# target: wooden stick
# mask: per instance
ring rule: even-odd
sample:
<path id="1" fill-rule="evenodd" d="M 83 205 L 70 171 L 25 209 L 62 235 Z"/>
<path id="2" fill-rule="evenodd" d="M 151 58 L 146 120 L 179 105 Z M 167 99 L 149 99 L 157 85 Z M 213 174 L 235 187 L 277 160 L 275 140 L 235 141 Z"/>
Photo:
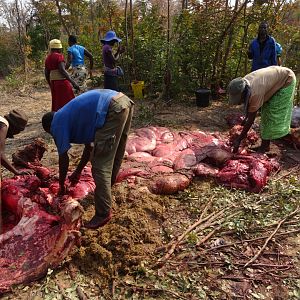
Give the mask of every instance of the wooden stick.
<path id="1" fill-rule="evenodd" d="M 197 222 L 192 225 L 192 226 L 196 224 L 196 226 L 197 226 L 211 218 L 214 214 L 214 212 L 213 212 L 207 216 L 208 217 L 203 218 L 206 212 L 212 201 L 211 199 L 207 205 L 206 205 Z M 156 248 L 154 252 L 157 253 L 166 249 L 173 246 L 175 242 L 176 243 L 177 243 L 180 237 L 180 236 L 178 237 L 173 239 L 167 244 L 163 246 Z M 193 230 L 192 228 L 191 230 Z"/>
<path id="2" fill-rule="evenodd" d="M 271 224 L 267 225 L 264 227 L 251 227 L 247 229 L 247 233 L 250 232 L 256 232 L 265 231 L 266 227 L 267 228 L 273 227 L 278 225 L 277 221 L 276 223 Z M 292 221 L 288 221 L 283 224 L 282 227 L 288 225 L 292 225 L 297 224 L 297 226 L 300 222 L 299 220 L 290 220 Z M 234 234 L 236 233 L 236 230 L 228 230 L 230 231 L 226 231 L 220 232 L 221 237 L 222 236 Z"/>
<path id="3" fill-rule="evenodd" d="M 185 236 L 198 226 L 200 224 L 205 220 L 200 218 L 198 221 L 193 224 L 184 232 L 179 236 L 177 238 L 174 243 L 173 242 L 169 250 L 165 255 L 165 256 L 159 259 L 158 262 L 162 262 L 165 261 L 171 257 L 171 256 L 174 252 L 176 248 L 185 237 Z M 212 215 L 212 217 L 207 219 L 211 220 L 214 220 L 215 218 L 223 213 L 225 209 L 222 210 L 215 215 Z M 209 227 L 210 225 L 212 223 L 209 223 Z M 204 218 L 206 219 L 208 218 Z"/>
<path id="4" fill-rule="evenodd" d="M 151 288 L 148 288 L 143 286 L 135 285 L 136 284 L 122 282 L 123 285 L 126 285 L 132 289 L 136 289 L 144 291 L 153 292 L 159 292 L 168 293 L 177 298 L 181 299 L 188 300 L 189 298 L 184 297 L 177 293 L 173 291 L 166 289 L 161 288 L 157 288 L 153 285 L 149 284 L 146 285 L 151 286 Z"/>
<path id="5" fill-rule="evenodd" d="M 254 262 L 261 254 L 267 246 L 269 242 L 276 234 L 283 223 L 289 218 L 296 214 L 299 210 L 299 208 L 296 209 L 296 210 L 286 217 L 279 222 L 276 228 L 267 239 L 261 249 L 256 253 L 254 257 L 253 257 L 246 263 L 244 267 L 246 268 L 246 267 Z"/>
<path id="6" fill-rule="evenodd" d="M 204 243 L 219 230 L 220 230 L 222 226 L 220 226 L 218 227 L 213 230 L 203 238 L 196 244 L 196 247 L 198 247 L 202 244 Z"/>
<path id="7" fill-rule="evenodd" d="M 69 269 L 68 267 L 70 277 L 72 277 L 70 278 L 76 282 L 76 275 L 77 275 L 76 273 L 77 269 L 73 264 L 69 264 Z M 78 296 L 80 300 L 88 300 L 88 298 L 83 291 L 79 285 L 77 283 L 76 291 Z"/>
<path id="8" fill-rule="evenodd" d="M 259 237 L 245 240 L 236 242 L 234 243 L 227 244 L 214 247 L 207 249 L 206 248 L 206 252 L 223 248 L 234 246 L 239 244 L 243 244 L 243 243 L 255 241 L 264 239 L 268 237 L 269 236 L 261 236 L 263 237 Z M 299 233 L 300 231 L 300 229 L 296 229 L 298 230 L 292 230 L 281 233 L 276 233 L 276 236 L 281 236 L 288 235 L 294 233 Z"/>
<path id="9" fill-rule="evenodd" d="M 226 265 L 227 267 L 228 263 L 226 262 L 195 262 L 191 261 L 183 262 L 172 261 L 168 261 L 167 263 L 176 265 L 183 264 L 201 266 L 214 265 L 221 266 Z M 284 268 L 291 267 L 291 265 L 286 265 L 288 264 L 283 265 L 273 264 L 259 263 L 255 263 L 257 264 L 252 264 L 251 267 L 255 267 L 259 268 L 260 267 L 279 268 Z M 231 265 L 237 266 L 244 267 L 245 263 L 236 263 L 232 262 Z"/>
<path id="10" fill-rule="evenodd" d="M 276 182 L 288 176 L 292 173 L 297 171 L 298 169 L 299 171 L 300 166 L 298 165 L 295 167 L 291 168 L 291 170 L 290 170 L 286 173 L 281 176 L 278 176 L 280 177 L 274 179 L 273 182 Z"/>

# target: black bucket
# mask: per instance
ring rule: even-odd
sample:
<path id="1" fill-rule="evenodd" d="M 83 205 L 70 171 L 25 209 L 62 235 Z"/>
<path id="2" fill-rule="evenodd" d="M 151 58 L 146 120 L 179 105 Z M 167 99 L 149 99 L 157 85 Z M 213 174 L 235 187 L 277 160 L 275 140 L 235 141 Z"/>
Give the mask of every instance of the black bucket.
<path id="1" fill-rule="evenodd" d="M 199 90 L 195 91 L 196 99 L 196 103 L 198 107 L 205 107 L 209 106 L 209 103 L 211 94 L 211 90 L 209 89 L 197 89 Z"/>

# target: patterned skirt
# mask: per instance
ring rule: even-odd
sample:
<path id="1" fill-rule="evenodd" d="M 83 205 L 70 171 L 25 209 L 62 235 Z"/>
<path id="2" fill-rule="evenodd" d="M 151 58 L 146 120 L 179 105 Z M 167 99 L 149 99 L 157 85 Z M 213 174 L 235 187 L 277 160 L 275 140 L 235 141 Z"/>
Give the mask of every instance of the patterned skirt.
<path id="1" fill-rule="evenodd" d="M 71 76 L 74 80 L 79 86 L 80 87 L 80 91 L 81 93 L 87 91 L 87 87 L 86 83 L 88 74 L 86 67 L 83 65 L 79 65 L 77 66 L 72 68 L 72 71 Z"/>
<path id="2" fill-rule="evenodd" d="M 261 135 L 262 139 L 266 140 L 270 140 L 277 139 L 289 134 L 292 114 L 293 101 L 296 82 L 297 81 L 293 81 L 290 85 L 277 91 L 271 98 L 271 99 L 264 104 L 261 109 Z"/>

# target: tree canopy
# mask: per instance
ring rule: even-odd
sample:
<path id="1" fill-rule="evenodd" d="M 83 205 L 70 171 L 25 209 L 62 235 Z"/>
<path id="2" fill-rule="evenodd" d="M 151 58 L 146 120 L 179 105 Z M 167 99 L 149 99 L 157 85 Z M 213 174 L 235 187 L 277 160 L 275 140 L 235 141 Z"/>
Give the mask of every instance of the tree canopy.
<path id="1" fill-rule="evenodd" d="M 257 36 L 258 25 L 262 21 L 267 21 L 271 30 L 271 34 L 283 47 L 282 63 L 299 74 L 300 68 L 299 62 L 300 40 L 299 26 L 300 22 L 300 8 L 299 1 L 237 0 L 233 1 L 209 0 L 200 1 L 194 0 L 187 1 L 153 0 L 92 0 L 88 1 L 70 0 L 55 1 L 47 0 L 35 0 L 25 3 L 19 0 L 10 1 L 0 0 L 0 9 L 2 17 L 0 31 L 0 75 L 5 76 L 17 67 L 22 66 L 26 69 L 30 66 L 42 68 L 49 41 L 54 37 L 62 40 L 66 50 L 68 34 L 77 34 L 79 42 L 93 53 L 97 67 L 102 68 L 101 47 L 99 40 L 107 30 L 113 29 L 121 37 L 126 47 L 126 51 L 120 62 L 125 71 L 125 84 L 135 79 L 145 81 L 151 92 L 161 91 L 167 88 L 174 95 L 188 93 L 198 87 L 224 88 L 231 78 L 243 75 L 250 71 L 250 62 L 246 55 L 250 41 Z"/>

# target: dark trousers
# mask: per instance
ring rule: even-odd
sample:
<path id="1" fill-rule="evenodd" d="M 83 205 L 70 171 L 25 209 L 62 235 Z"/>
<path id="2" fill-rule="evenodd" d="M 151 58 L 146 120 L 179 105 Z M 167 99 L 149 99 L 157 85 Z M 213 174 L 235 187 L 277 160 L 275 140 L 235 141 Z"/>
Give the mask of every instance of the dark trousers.
<path id="1" fill-rule="evenodd" d="M 104 89 L 109 89 L 117 91 L 119 91 L 118 81 L 118 77 L 116 76 L 104 75 Z"/>

